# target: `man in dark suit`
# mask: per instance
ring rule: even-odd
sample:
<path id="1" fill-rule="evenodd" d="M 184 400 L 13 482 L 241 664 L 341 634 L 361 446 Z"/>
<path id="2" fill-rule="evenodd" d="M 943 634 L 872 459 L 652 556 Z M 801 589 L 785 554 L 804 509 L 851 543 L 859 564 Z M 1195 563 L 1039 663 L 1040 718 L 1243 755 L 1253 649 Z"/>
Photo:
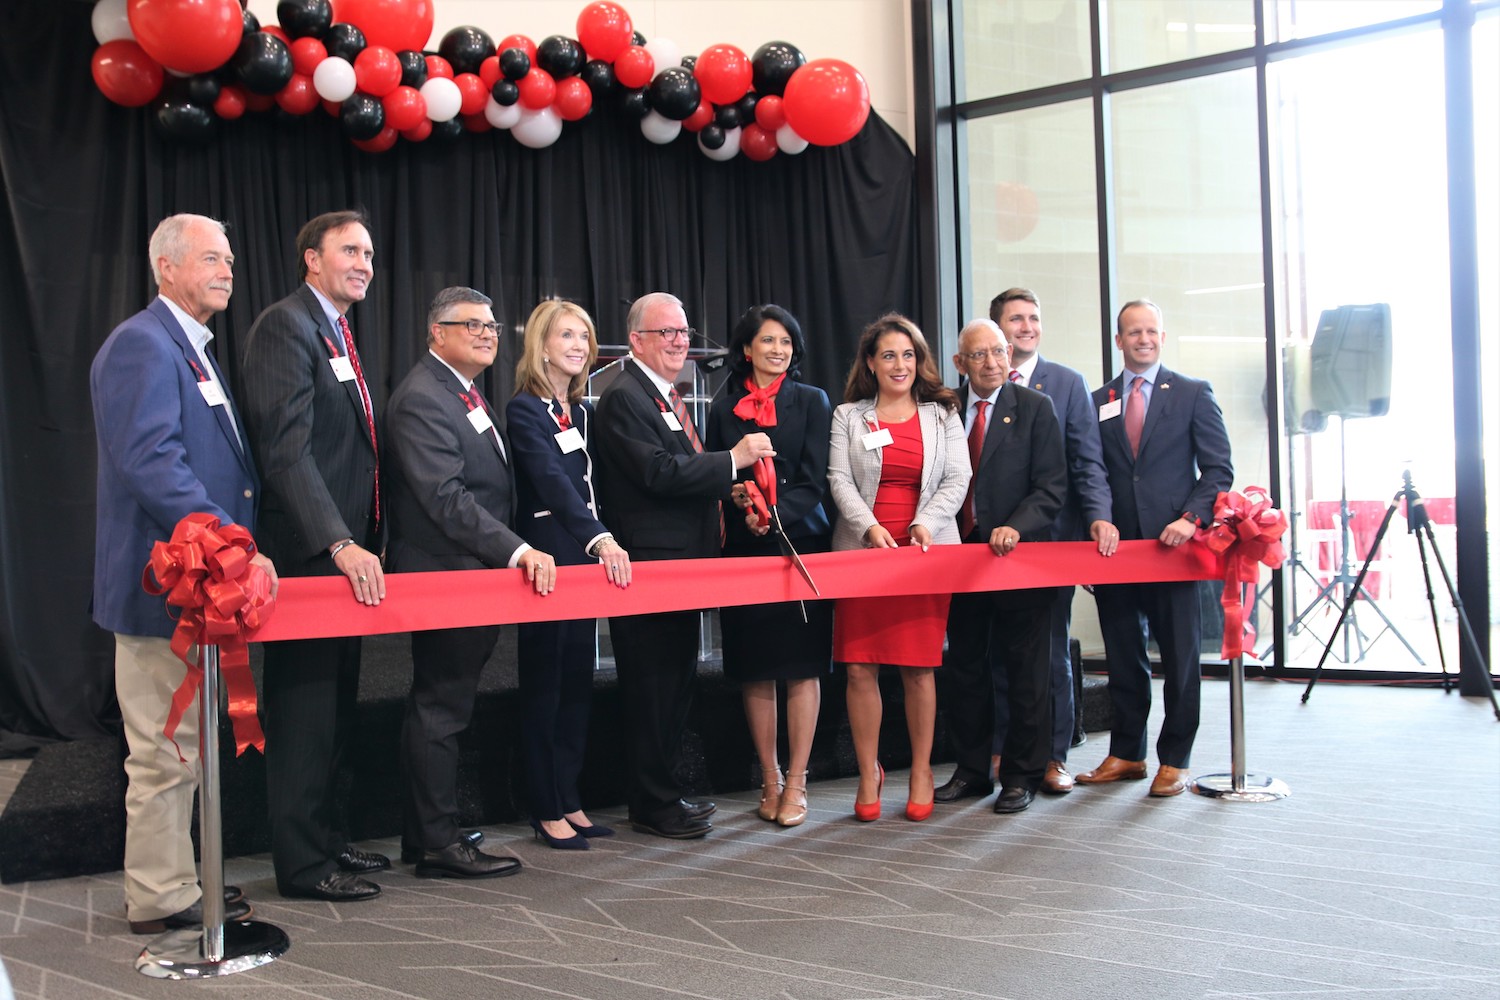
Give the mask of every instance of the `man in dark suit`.
<path id="1" fill-rule="evenodd" d="M 259 542 L 287 576 L 345 576 L 356 604 L 374 606 L 385 596 L 376 422 L 371 389 L 376 383 L 364 367 L 346 315 L 354 303 L 363 300 L 373 273 L 373 245 L 362 214 L 343 210 L 317 216 L 302 227 L 296 242 L 302 287 L 264 310 L 248 333 L 240 373 L 248 436 L 265 480 Z M 263 688 L 272 851 L 278 888 L 284 896 L 344 901 L 378 896 L 380 887 L 360 875 L 390 867 L 386 857 L 353 849 L 341 828 L 334 781 L 355 717 L 361 641 L 357 636 L 265 644 Z M 349 609 L 352 628 L 357 631 L 358 606 Z"/>
<path id="2" fill-rule="evenodd" d="M 1051 710 L 1049 696 L 1050 619 L 1046 611 L 1056 595 L 1053 587 L 988 593 L 954 594 L 948 620 L 948 651 L 940 676 L 945 698 L 945 718 L 957 765 L 953 776 L 934 793 L 936 801 L 949 802 L 990 792 L 989 765 L 995 730 L 994 670 L 1005 671 L 1009 721 L 999 774 L 1002 790 L 993 807 L 996 813 L 1016 813 L 1028 807 L 1043 779 L 1051 748 Z M 970 494 L 957 518 L 964 542 L 987 543 L 998 557 L 1012 552 L 1021 541 L 1046 541 L 1067 491 L 1066 459 L 1060 430 L 1050 400 L 1041 393 L 1009 383 L 1009 349 L 995 323 L 982 318 L 968 323 L 960 334 L 956 362 L 968 382 L 959 390 L 974 471 Z"/>
<path id="3" fill-rule="evenodd" d="M 1068 493 L 1063 507 L 1052 527 L 1051 539 L 1057 541 L 1094 540 L 1101 555 L 1110 556 L 1116 550 L 1120 534 L 1111 521 L 1111 500 L 1089 388 L 1081 373 L 1065 365 L 1044 359 L 1038 352 L 1042 331 L 1038 296 L 1026 288 L 1011 288 L 995 297 L 990 306 L 990 318 L 998 324 L 1011 348 L 1012 380 L 1046 394 L 1052 401 L 1062 431 L 1068 466 Z M 1052 752 L 1041 788 L 1054 795 L 1072 791 L 1074 780 L 1066 766 L 1069 748 L 1074 742 L 1076 713 L 1074 680 L 1069 645 L 1069 629 L 1075 587 L 1059 587 L 1051 611 Z M 997 731 L 1003 743 L 1004 719 L 998 719 Z M 1084 739 L 1080 728 L 1078 743 Z"/>
<path id="4" fill-rule="evenodd" d="M 204 323 L 227 307 L 231 293 L 233 256 L 222 222 L 196 215 L 174 215 L 160 222 L 147 249 L 159 298 L 114 329 L 91 366 L 90 383 L 98 444 L 96 538 L 92 613 L 95 622 L 115 634 L 115 683 L 128 746 L 124 874 L 127 913 L 132 933 L 145 934 L 202 924 L 203 915 L 190 828 L 198 779 L 199 717 L 196 700 L 184 713 L 172 743 L 163 734 L 173 695 L 186 677 L 186 665 L 169 648 L 175 625 L 161 597 L 145 593 L 140 580 L 155 542 L 167 540 L 184 515 L 202 512 L 253 531 L 260 482 L 242 434 L 243 423 L 209 345 L 213 335 Z M 226 887 L 225 919 L 243 920 L 251 913 L 237 889 Z M 251 559 L 269 574 L 275 591 L 276 570 L 259 551 Z"/>
<path id="5" fill-rule="evenodd" d="M 392 571 L 425 572 L 509 567 L 521 569 L 538 594 L 549 594 L 556 581 L 554 558 L 528 545 L 510 528 L 516 504 L 509 449 L 474 379 L 495 361 L 499 331 L 488 297 L 470 288 L 452 287 L 439 292 L 429 309 L 426 338 L 429 350 L 395 390 L 387 407 L 385 425 Z M 480 852 L 458 827 L 458 736 L 471 721 L 479 676 L 497 641 L 499 625 L 424 631 L 412 633 L 413 682 L 403 721 L 401 743 L 407 794 L 404 842 L 421 848 L 415 871 L 416 876 L 474 878 L 510 875 L 521 869 L 519 860 Z"/>
<path id="6" fill-rule="evenodd" d="M 692 334 L 680 299 L 659 291 L 636 300 L 627 317 L 631 354 L 618 377 L 604 390 L 597 407 L 599 493 L 605 524 L 635 561 L 714 557 L 721 548 L 721 502 L 728 498 L 737 471 L 774 452 L 766 433 L 749 433 L 729 451 L 707 453 L 675 384 L 685 364 Z M 610 631 L 625 709 L 634 778 L 629 801 L 629 815 L 635 830 L 680 840 L 701 837 L 712 829 L 707 817 L 715 810 L 712 802 L 687 802 L 676 773 L 681 758 L 681 740 L 689 709 L 697 659 L 698 611 L 611 618 Z"/>
<path id="7" fill-rule="evenodd" d="M 1231 488 L 1233 473 L 1226 425 L 1209 383 L 1164 368 L 1159 356 L 1166 337 L 1160 308 L 1147 299 L 1126 303 L 1117 317 L 1116 345 L 1122 352 L 1125 371 L 1093 394 L 1113 504 L 1113 520 L 1124 539 L 1153 539 L 1173 548 L 1191 540 L 1199 526 L 1210 520 L 1218 494 Z M 1201 629 L 1197 582 L 1098 586 L 1095 593 L 1108 664 L 1113 721 L 1109 754 L 1097 768 L 1076 777 L 1085 785 L 1146 777 L 1146 728 L 1152 695 L 1145 625 L 1156 639 L 1161 653 L 1165 718 L 1156 746 L 1160 766 L 1149 793 L 1159 797 L 1178 795 L 1186 788 L 1186 769 L 1199 722 Z"/>

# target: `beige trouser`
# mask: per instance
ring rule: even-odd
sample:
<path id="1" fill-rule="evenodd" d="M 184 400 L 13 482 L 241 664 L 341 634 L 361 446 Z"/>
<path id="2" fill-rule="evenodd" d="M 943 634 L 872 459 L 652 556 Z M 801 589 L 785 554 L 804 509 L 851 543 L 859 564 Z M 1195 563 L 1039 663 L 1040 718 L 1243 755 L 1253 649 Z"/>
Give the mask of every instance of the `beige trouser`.
<path id="1" fill-rule="evenodd" d="M 116 634 L 115 684 L 129 750 L 125 763 L 128 785 L 126 795 L 125 894 L 128 920 L 155 920 L 186 909 L 201 898 L 190 831 L 199 772 L 199 717 L 197 697 L 187 708 L 174 737 L 188 763 L 180 762 L 176 748 L 163 734 L 173 694 L 186 676 L 186 665 L 170 651 L 169 639 Z"/>

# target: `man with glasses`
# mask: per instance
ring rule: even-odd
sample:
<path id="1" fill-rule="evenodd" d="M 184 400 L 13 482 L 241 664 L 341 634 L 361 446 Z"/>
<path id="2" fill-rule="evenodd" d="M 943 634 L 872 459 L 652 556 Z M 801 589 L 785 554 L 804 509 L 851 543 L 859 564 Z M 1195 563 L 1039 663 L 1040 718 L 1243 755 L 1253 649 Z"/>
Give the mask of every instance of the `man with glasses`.
<path id="1" fill-rule="evenodd" d="M 393 393 L 385 414 L 391 532 L 390 568 L 399 573 L 507 568 L 520 569 L 536 594 L 547 595 L 556 583 L 554 558 L 528 545 L 510 527 L 516 507 L 510 452 L 490 406 L 474 381 L 498 355 L 498 330 L 488 296 L 463 286 L 439 291 L 428 312 L 426 332 L 427 351 Z M 412 632 L 413 679 L 400 734 L 406 795 L 403 843 L 418 850 L 415 873 L 419 877 L 483 878 L 511 875 L 520 869 L 519 860 L 484 853 L 458 828 L 458 736 L 471 721 L 479 676 L 497 641 L 499 625 Z"/>
<path id="2" fill-rule="evenodd" d="M 658 291 L 634 302 L 627 317 L 631 353 L 618 377 L 604 390 L 597 406 L 599 493 L 605 524 L 636 561 L 713 557 L 721 552 L 722 502 L 728 498 L 736 472 L 775 452 L 766 433 L 747 434 L 731 451 L 707 453 L 676 383 L 687 359 L 692 334 L 680 299 Z M 628 812 L 634 829 L 663 837 L 689 840 L 709 833 L 713 802 L 687 802 L 677 774 L 697 663 L 698 611 L 611 618 L 610 631 L 625 710 L 633 778 Z"/>

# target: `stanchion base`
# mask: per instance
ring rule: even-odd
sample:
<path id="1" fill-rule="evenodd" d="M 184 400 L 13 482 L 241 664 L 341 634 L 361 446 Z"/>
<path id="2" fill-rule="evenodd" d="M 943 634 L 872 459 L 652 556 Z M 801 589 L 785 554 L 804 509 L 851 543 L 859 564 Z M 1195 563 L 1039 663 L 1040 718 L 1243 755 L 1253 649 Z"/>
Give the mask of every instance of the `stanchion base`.
<path id="1" fill-rule="evenodd" d="M 142 950 L 135 963 L 136 970 L 152 978 L 179 980 L 202 979 L 228 975 L 270 964 L 290 948 L 289 938 L 281 929 L 271 924 L 257 921 L 240 921 L 224 923 L 224 957 L 218 961 L 208 961 L 203 956 L 203 928 L 185 928 L 168 932 L 154 939 Z"/>
<path id="2" fill-rule="evenodd" d="M 1284 782 L 1268 776 L 1252 774 L 1245 775 L 1243 787 L 1236 791 L 1232 774 L 1213 774 L 1195 778 L 1190 786 L 1195 793 L 1209 797 L 1239 802 L 1261 802 L 1274 801 L 1291 795 L 1289 788 Z"/>

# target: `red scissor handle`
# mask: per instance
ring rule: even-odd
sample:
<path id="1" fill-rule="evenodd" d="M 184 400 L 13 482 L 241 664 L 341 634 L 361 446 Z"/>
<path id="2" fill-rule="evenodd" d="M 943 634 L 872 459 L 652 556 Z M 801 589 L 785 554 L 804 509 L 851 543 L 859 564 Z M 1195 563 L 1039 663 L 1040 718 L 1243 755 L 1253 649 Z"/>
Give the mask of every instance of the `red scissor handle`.
<path id="1" fill-rule="evenodd" d="M 745 482 L 746 492 L 752 504 L 751 511 L 757 519 L 757 525 L 768 525 L 770 521 L 770 516 L 766 498 L 754 482 Z"/>
<path id="2" fill-rule="evenodd" d="M 774 465 L 772 459 L 768 456 L 758 458 L 754 466 L 754 479 L 764 497 L 765 502 L 770 506 L 777 506 L 777 479 Z"/>

